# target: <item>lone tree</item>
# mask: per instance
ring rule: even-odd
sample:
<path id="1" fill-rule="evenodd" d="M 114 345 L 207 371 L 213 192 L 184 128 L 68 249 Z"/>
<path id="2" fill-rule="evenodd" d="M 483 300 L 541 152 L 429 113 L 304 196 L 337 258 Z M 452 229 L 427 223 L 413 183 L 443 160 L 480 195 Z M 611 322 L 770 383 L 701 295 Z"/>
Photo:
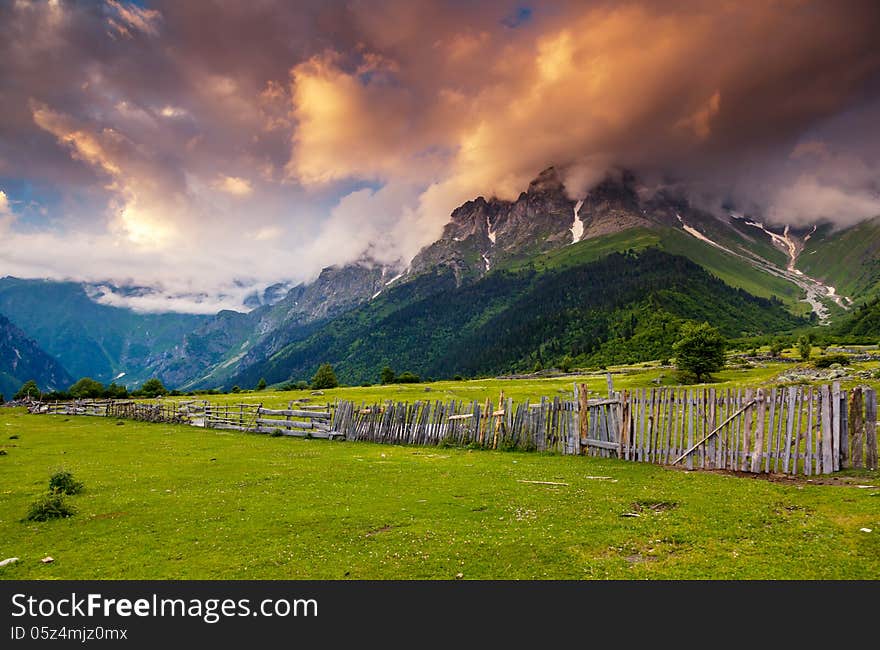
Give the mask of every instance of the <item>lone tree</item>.
<path id="1" fill-rule="evenodd" d="M 681 327 L 679 339 L 673 346 L 676 357 L 676 366 L 681 374 L 687 377 L 692 377 L 697 381 L 708 378 L 712 372 L 719 370 L 723 367 L 725 360 L 726 341 L 717 329 L 705 322 L 701 324 L 686 323 Z"/>
<path id="2" fill-rule="evenodd" d="M 396 375 L 394 371 L 391 367 L 386 365 L 382 370 L 380 376 L 380 380 L 383 385 L 395 383 Z"/>
<path id="3" fill-rule="evenodd" d="M 34 380 L 29 380 L 24 383 L 18 391 L 13 397 L 15 401 L 27 399 L 32 399 L 39 398 L 41 391 Z"/>
<path id="4" fill-rule="evenodd" d="M 807 362 L 810 359 L 812 350 L 812 337 L 808 335 L 800 336 L 797 342 L 800 359 Z"/>
<path id="5" fill-rule="evenodd" d="M 256 388 L 260 391 L 265 390 L 267 387 L 267 383 L 265 379 L 266 378 L 261 378 L 258 383 Z"/>
<path id="6" fill-rule="evenodd" d="M 323 389 L 334 388 L 338 386 L 338 381 L 332 366 L 328 362 L 320 365 L 312 379 L 311 384 L 311 389 Z"/>

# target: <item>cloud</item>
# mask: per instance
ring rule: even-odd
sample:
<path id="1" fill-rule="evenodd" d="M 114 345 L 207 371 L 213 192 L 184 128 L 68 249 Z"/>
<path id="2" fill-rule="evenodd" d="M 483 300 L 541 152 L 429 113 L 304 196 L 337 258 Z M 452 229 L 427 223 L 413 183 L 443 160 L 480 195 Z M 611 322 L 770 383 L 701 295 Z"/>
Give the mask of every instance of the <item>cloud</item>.
<path id="1" fill-rule="evenodd" d="M 1 234 L 8 230 L 15 218 L 15 216 L 12 211 L 8 197 L 4 191 L 0 189 L 0 234 Z"/>
<path id="2" fill-rule="evenodd" d="M 6 215 L 0 256 L 5 272 L 34 276 L 80 278 L 99 283 L 148 285 L 157 289 L 141 307 L 229 305 L 260 283 L 309 280 L 324 266 L 369 257 L 388 264 L 407 259 L 439 235 L 453 207 L 478 195 L 515 198 L 540 170 L 553 163 L 563 171 L 570 194 L 580 197 L 611 168 L 629 167 L 645 177 L 679 185 L 709 208 L 732 202 L 771 219 L 802 222 L 822 218 L 843 224 L 876 214 L 880 144 L 873 135 L 880 115 L 880 54 L 876 47 L 880 10 L 876 3 L 774 0 L 758 3 L 722 3 L 696 0 L 555 2 L 392 0 L 378 4 L 228 0 L 218 12 L 214 3 L 108 1 L 101 3 L 0 3 L 0 100 L 5 110 L 0 126 L 0 179 L 8 203 L 24 206 L 35 200 L 49 211 L 43 216 L 23 207 Z"/>
<path id="3" fill-rule="evenodd" d="M 159 36 L 159 26 L 162 16 L 159 11 L 140 7 L 132 3 L 115 0 L 106 0 L 106 5 L 111 15 L 106 20 L 116 34 L 129 38 L 133 38 L 133 32 L 141 32 L 150 36 Z"/>
<path id="4" fill-rule="evenodd" d="M 244 178 L 228 176 L 220 176 L 215 183 L 216 188 L 228 194 L 238 197 L 245 197 L 253 193 L 253 188 L 250 181 Z"/>

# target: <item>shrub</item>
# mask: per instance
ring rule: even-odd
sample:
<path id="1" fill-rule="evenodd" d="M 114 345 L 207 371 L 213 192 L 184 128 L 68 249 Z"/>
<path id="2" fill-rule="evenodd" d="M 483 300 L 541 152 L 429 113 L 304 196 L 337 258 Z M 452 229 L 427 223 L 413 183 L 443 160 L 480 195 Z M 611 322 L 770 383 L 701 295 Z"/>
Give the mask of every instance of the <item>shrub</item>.
<path id="1" fill-rule="evenodd" d="M 279 437 L 283 436 L 283 433 L 281 429 L 280 429 L 275 428 L 270 434 L 271 437 Z"/>
<path id="2" fill-rule="evenodd" d="M 261 391 L 266 389 L 267 387 L 267 383 L 265 379 L 266 378 L 261 378 L 258 383 L 256 389 Z"/>
<path id="3" fill-rule="evenodd" d="M 49 492 L 55 494 L 60 494 L 73 495 L 82 492 L 84 486 L 82 482 L 75 480 L 71 472 L 66 470 L 58 470 L 51 475 L 49 481 Z"/>
<path id="4" fill-rule="evenodd" d="M 236 385 L 234 385 L 231 389 L 231 393 L 235 393 L 236 394 L 241 392 L 241 390 L 240 386 Z"/>
<path id="5" fill-rule="evenodd" d="M 407 371 L 400 374 L 396 379 L 397 383 L 405 384 L 410 383 L 420 383 L 420 377 L 412 372 Z"/>
<path id="6" fill-rule="evenodd" d="M 826 355 L 818 358 L 813 361 L 814 368 L 828 368 L 835 363 L 844 365 L 850 360 L 845 354 L 833 354 L 831 355 Z"/>
<path id="7" fill-rule="evenodd" d="M 75 508 L 66 502 L 63 494 L 50 493 L 42 496 L 32 503 L 25 518 L 26 521 L 44 522 L 53 519 L 69 517 L 75 515 Z"/>

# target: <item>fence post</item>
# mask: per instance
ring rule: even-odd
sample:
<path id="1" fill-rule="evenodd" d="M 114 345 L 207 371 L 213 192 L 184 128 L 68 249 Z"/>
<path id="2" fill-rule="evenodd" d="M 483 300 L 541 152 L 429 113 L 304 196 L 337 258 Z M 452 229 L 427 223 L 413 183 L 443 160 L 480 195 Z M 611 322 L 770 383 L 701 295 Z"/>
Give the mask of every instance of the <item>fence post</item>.
<path id="1" fill-rule="evenodd" d="M 859 468 L 863 467 L 863 443 L 864 429 L 862 388 L 858 386 L 852 389 L 849 406 L 849 417 L 852 434 L 850 461 L 850 465 L 855 468 Z"/>
<path id="2" fill-rule="evenodd" d="M 757 416 L 754 451 L 752 450 L 750 471 L 754 473 L 759 473 L 761 468 L 765 427 L 766 405 L 763 389 L 759 388 L 756 395 L 757 409 Z M 772 431 L 772 421 L 771 424 L 771 433 Z"/>
<path id="3" fill-rule="evenodd" d="M 878 454 L 876 430 L 877 408 L 877 398 L 875 390 L 871 388 L 865 388 L 864 393 L 866 406 L 865 413 L 865 433 L 866 455 L 866 467 L 871 470 L 876 470 L 878 465 Z"/>
<path id="4" fill-rule="evenodd" d="M 841 422 L 840 407 L 840 383 L 835 381 L 832 385 L 831 394 L 832 433 L 832 462 L 834 471 L 840 470 L 840 437 L 841 431 L 840 426 Z"/>
<path id="5" fill-rule="evenodd" d="M 827 384 L 820 387 L 821 409 L 821 438 L 822 474 L 829 474 L 834 470 L 833 465 L 833 444 L 832 421 L 832 404 L 830 387 Z"/>

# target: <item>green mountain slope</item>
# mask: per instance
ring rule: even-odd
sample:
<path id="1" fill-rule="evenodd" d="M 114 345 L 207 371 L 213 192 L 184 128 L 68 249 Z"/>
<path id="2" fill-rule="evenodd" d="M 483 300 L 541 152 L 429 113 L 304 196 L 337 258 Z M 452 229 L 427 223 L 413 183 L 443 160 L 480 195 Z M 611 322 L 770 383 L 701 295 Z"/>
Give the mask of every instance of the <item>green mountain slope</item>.
<path id="1" fill-rule="evenodd" d="M 265 362 L 253 364 L 234 377 L 234 383 L 252 386 L 261 376 L 272 382 L 310 377 L 320 362 L 333 362 L 341 380 L 351 383 L 375 381 L 383 364 L 433 377 L 488 374 L 532 369 L 536 362 L 553 366 L 569 356 L 578 365 L 650 359 L 668 355 L 682 319 L 708 320 L 730 336 L 774 332 L 804 325 L 804 321 L 788 313 L 779 301 L 758 298 L 724 283 L 688 259 L 649 248 L 637 253 L 613 253 L 593 262 L 550 267 L 539 272 L 532 268 L 497 271 L 456 289 L 454 273 L 440 269 L 418 277 L 362 307 L 326 323 L 319 331 L 293 342 Z"/>
<path id="2" fill-rule="evenodd" d="M 8 319 L 0 314 L 0 393 L 10 400 L 25 381 L 33 379 L 42 390 L 47 391 L 67 388 L 72 382 L 72 378 L 59 362 L 45 352 L 21 330 L 13 325 Z"/>
<path id="3" fill-rule="evenodd" d="M 877 343 L 880 338 L 880 298 L 875 298 L 861 305 L 853 310 L 852 314 L 840 322 L 835 329 L 836 334 L 848 342 Z"/>
<path id="4" fill-rule="evenodd" d="M 834 286 L 838 294 L 855 297 L 859 300 L 864 300 L 880 294 L 880 218 L 874 218 L 843 230 L 834 230 L 827 224 L 819 227 L 806 243 L 804 250 L 798 258 L 797 267 L 805 273 L 821 280 L 827 284 Z"/>
<path id="5" fill-rule="evenodd" d="M 208 317 L 184 314 L 142 314 L 126 309 L 99 304 L 90 299 L 82 285 L 77 283 L 19 279 L 6 277 L 0 280 L 0 311 L 30 336 L 47 352 L 54 357 L 75 377 L 88 376 L 105 383 L 114 380 L 121 372 L 126 374 L 116 382 L 132 386 L 140 383 L 150 376 L 152 367 L 163 353 L 179 342 Z"/>

